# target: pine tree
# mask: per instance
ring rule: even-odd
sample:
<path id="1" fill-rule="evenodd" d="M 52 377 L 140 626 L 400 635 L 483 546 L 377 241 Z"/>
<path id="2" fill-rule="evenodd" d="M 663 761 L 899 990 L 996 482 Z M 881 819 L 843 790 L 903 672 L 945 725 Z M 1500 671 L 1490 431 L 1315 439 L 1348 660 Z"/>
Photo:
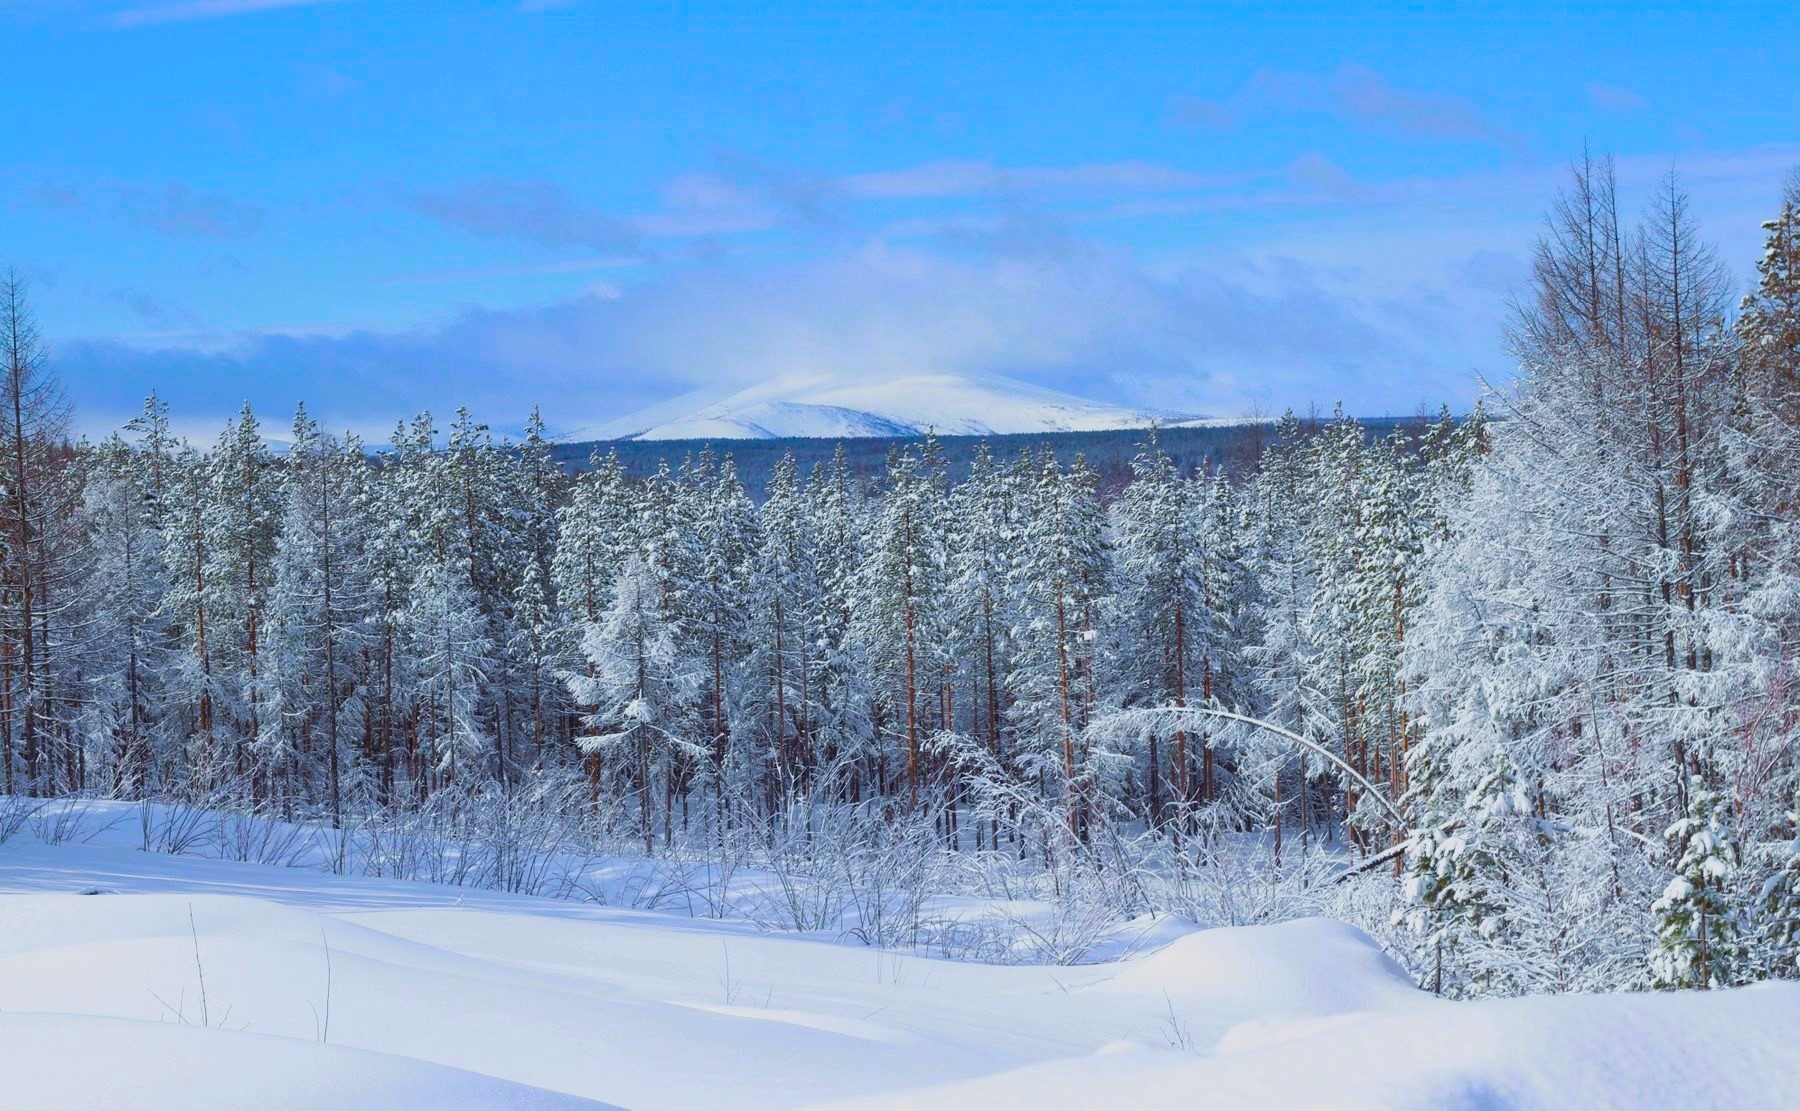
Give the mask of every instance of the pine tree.
<path id="1" fill-rule="evenodd" d="M 325 438 L 303 408 L 298 409 L 284 469 L 284 515 L 275 557 L 270 607 L 275 645 L 276 703 L 270 708 L 281 721 L 259 741 L 262 759 L 274 766 L 296 768 L 310 778 L 321 772 L 332 825 L 341 826 L 347 764 L 361 779 L 357 748 L 350 742 L 360 731 L 367 703 L 357 662 L 368 631 L 365 620 L 372 596 L 362 550 L 369 529 L 366 518 L 368 472 L 359 441 L 350 436 L 341 444 Z"/>
<path id="2" fill-rule="evenodd" d="M 967 663 L 969 734 L 981 745 L 994 765 L 1004 767 L 1008 761 L 1006 677 L 1013 668 L 1013 599 L 1010 586 L 1020 554 L 1016 549 L 1022 533 L 1012 473 L 995 461 L 985 441 L 978 448 L 968 476 L 951 495 L 948 508 L 952 537 L 946 586 L 953 655 Z M 998 816 L 990 829 L 998 849 Z M 982 829 L 976 826 L 976 848 L 982 848 Z"/>
<path id="3" fill-rule="evenodd" d="M 795 461 L 790 452 L 776 464 L 759 517 L 760 541 L 749 570 L 750 670 L 758 681 L 755 720 L 767 722 L 769 792 L 805 791 L 820 768 L 823 755 L 817 750 L 815 714 L 824 600 L 819 581 L 815 550 Z"/>
<path id="4" fill-rule="evenodd" d="M 1794 751 L 1800 746 L 1800 721 L 1787 688 L 1768 680 L 1791 666 L 1793 644 L 1800 642 L 1800 530 L 1794 526 L 1800 507 L 1793 475 L 1800 470 L 1800 173 L 1789 179 L 1778 216 L 1763 225 L 1767 234 L 1755 292 L 1744 299 L 1737 325 L 1738 350 L 1729 411 L 1721 435 L 1726 477 L 1708 502 L 1708 547 L 1713 555 L 1705 569 L 1718 598 L 1701 625 L 1702 645 L 1713 666 L 1710 699 L 1728 708 L 1722 716 L 1735 725 L 1729 744 L 1732 750 L 1755 753 Z M 1755 792 L 1742 792 L 1744 829 L 1773 830 L 1782 826 L 1789 797 L 1800 788 L 1800 768 L 1778 761 Z"/>
<path id="5" fill-rule="evenodd" d="M 616 575 L 627 560 L 642 549 L 644 522 L 639 519 L 639 493 L 629 481 L 615 450 L 602 457 L 596 449 L 588 471 L 575 480 L 568 502 L 557 510 L 557 539 L 550 572 L 561 611 L 567 616 L 554 634 L 557 650 L 572 657 L 580 654 L 580 644 L 591 626 L 600 620 L 609 605 Z M 597 754 L 586 757 L 592 800 L 598 801 L 601 765 Z"/>
<path id="6" fill-rule="evenodd" d="M 542 761 L 548 753 L 548 741 L 552 722 L 561 705 L 554 679 L 571 663 L 558 635 L 559 616 L 537 561 L 529 561 L 513 597 L 513 635 L 507 646 L 507 654 L 519 669 L 530 723 L 531 751 L 535 760 Z M 503 771 L 502 786 L 509 786 L 513 778 L 512 771 Z"/>
<path id="7" fill-rule="evenodd" d="M 1310 445 L 1308 465 L 1311 486 L 1317 493 L 1317 503 L 1307 520 L 1305 534 L 1316 586 L 1306 618 L 1306 637 L 1318 649 L 1320 665 L 1313 683 L 1330 704 L 1330 725 L 1344 761 L 1366 778 L 1370 770 L 1369 734 L 1359 696 L 1367 652 L 1366 625 L 1358 619 L 1360 585 L 1358 537 L 1362 534 L 1366 499 L 1365 433 L 1358 422 L 1345 416 L 1339 406 L 1330 425 Z M 1347 783 L 1343 790 L 1343 819 L 1347 830 L 1359 845 L 1367 845 L 1356 787 Z"/>
<path id="8" fill-rule="evenodd" d="M 470 790 L 494 771 L 492 742 L 481 720 L 481 688 L 486 679 L 491 646 L 464 563 L 424 563 L 410 585 L 406 617 L 407 646 L 413 665 L 421 726 L 420 754 L 427 790 L 461 784 Z"/>
<path id="9" fill-rule="evenodd" d="M 678 754 L 703 755 L 706 749 L 685 740 L 673 727 L 693 689 L 695 677 L 684 665 L 677 649 L 678 631 L 663 612 L 661 581 L 644 558 L 629 558 L 616 581 L 611 604 L 601 620 L 588 626 L 580 648 L 591 670 L 571 673 L 565 678 L 577 703 L 596 708 L 584 721 L 589 731 L 578 739 L 583 753 L 627 762 L 639 809 L 639 832 L 647 855 L 654 852 L 653 802 L 655 781 L 673 775 Z"/>
<path id="10" fill-rule="evenodd" d="M 368 529 L 362 563 L 370 598 L 369 661 L 369 702 L 365 719 L 364 760 L 371 766 L 376 796 L 383 804 L 396 800 L 397 777 L 403 772 L 412 790 L 422 792 L 426 779 L 420 758 L 415 669 L 409 646 L 408 615 L 414 578 L 428 554 L 423 505 L 428 492 L 425 482 L 434 434 L 428 414 L 410 425 L 398 423 L 391 437 L 390 448 L 371 482 L 364 487 L 358 513 Z"/>
<path id="11" fill-rule="evenodd" d="M 845 779 L 840 788 L 849 801 L 860 801 L 865 790 L 877 789 L 880 785 L 874 672 L 858 611 L 860 572 L 870 557 L 870 537 L 875 533 L 874 504 L 852 474 L 841 443 L 829 464 L 817 467 L 806 485 L 802 516 L 815 548 L 820 597 L 818 615 L 816 710 L 813 727 L 821 766 L 840 768 Z"/>
<path id="12" fill-rule="evenodd" d="M 1202 488 L 1196 510 L 1200 517 L 1202 598 L 1206 620 L 1198 629 L 1201 658 L 1201 699 L 1214 706 L 1245 706 L 1252 698 L 1254 690 L 1247 647 L 1261 638 L 1249 552 L 1254 539 L 1250 502 L 1220 473 Z M 1242 766 L 1238 745 L 1225 746 L 1225 737 L 1208 733 L 1202 737 L 1201 795 L 1205 802 L 1220 804 L 1224 791 L 1218 769 L 1223 758 Z M 1240 793 L 1233 808 L 1240 813 L 1263 812 L 1263 799 L 1275 792 L 1273 783 L 1251 782 L 1239 776 L 1234 786 L 1252 786 L 1255 803 Z"/>
<path id="13" fill-rule="evenodd" d="M 741 662 L 750 651 L 747 633 L 751 559 L 759 544 L 755 510 L 737 478 L 735 465 L 729 456 L 717 463 L 705 453 L 688 479 L 692 515 L 688 523 L 694 549 L 692 586 L 685 592 L 694 656 L 706 660 L 701 680 L 705 736 L 710 738 L 711 779 L 721 798 L 725 795 L 732 762 L 742 764 L 746 773 L 753 774 L 760 754 L 734 752 L 734 702 L 742 692 L 734 685 Z M 764 742 L 778 749 L 783 746 L 786 722 L 777 722 L 777 731 Z"/>
<path id="14" fill-rule="evenodd" d="M 92 555 L 85 621 L 94 630 L 83 654 L 86 687 L 80 717 L 90 744 L 98 746 L 110 771 L 109 790 L 121 797 L 148 797 L 161 787 L 166 768 L 160 767 L 156 729 L 157 674 L 163 646 L 163 629 L 157 615 L 165 587 L 162 571 L 161 535 L 154 526 L 152 508 L 139 459 L 117 435 L 101 443 L 88 476 L 80 521 Z"/>
<path id="15" fill-rule="evenodd" d="M 514 511 L 503 519 L 509 537 L 503 547 L 505 582 L 511 584 L 507 616 L 506 656 L 514 672 L 509 688 L 522 703 L 528 723 L 520 734 L 529 738 L 529 754 L 511 751 L 502 754 L 502 786 L 511 786 L 514 766 L 541 760 L 549 753 L 549 738 L 566 705 L 555 677 L 572 655 L 559 631 L 560 617 L 556 594 L 555 557 L 560 543 L 558 507 L 566 483 L 546 436 L 541 414 L 534 406 L 516 455 L 516 466 L 508 470 L 512 492 L 505 498 Z"/>
<path id="16" fill-rule="evenodd" d="M 557 512 L 557 539 L 551 572 L 557 595 L 577 622 L 598 621 L 611 597 L 613 580 L 628 556 L 639 547 L 635 497 L 616 450 L 603 457 L 596 452 L 587 471 L 576 480 L 568 503 Z"/>
<path id="17" fill-rule="evenodd" d="M 1755 907 L 1757 931 L 1755 938 L 1756 971 L 1760 974 L 1788 978 L 1800 978 L 1800 793 L 1797 793 L 1788 821 L 1794 837 L 1781 846 L 1776 856 L 1778 865 L 1759 889 Z"/>
<path id="18" fill-rule="evenodd" d="M 214 632 L 209 661 L 221 682 L 215 685 L 212 713 L 223 734 L 218 758 L 226 761 L 243 789 L 256 794 L 267 793 L 270 768 L 251 769 L 252 746 L 280 727 L 278 719 L 271 716 L 269 705 L 273 698 L 265 622 L 278 526 L 279 492 L 273 464 L 254 414 L 246 403 L 238 419 L 228 423 L 206 468 L 208 488 L 204 520 L 204 573 L 208 618 Z"/>
<path id="19" fill-rule="evenodd" d="M 943 509 L 932 458 L 898 449 L 889 459 L 888 482 L 871 548 L 858 574 L 860 588 L 854 606 L 860 639 L 879 678 L 877 712 L 897 745 L 909 809 L 917 809 L 923 773 L 922 748 L 934 669 L 930 637 L 938 626 L 934 606 L 941 599 L 940 586 L 944 572 Z M 878 756 L 877 784 L 886 784 L 886 761 Z"/>
<path id="20" fill-rule="evenodd" d="M 1385 780 L 1392 798 L 1406 794 L 1405 765 L 1413 730 L 1406 707 L 1406 673 L 1402 659 L 1408 626 L 1419 601 L 1417 581 L 1425 541 L 1418 528 L 1418 477 L 1413 472 L 1404 445 L 1397 437 L 1367 452 L 1367 483 L 1356 542 L 1354 600 L 1361 644 L 1357 693 L 1359 717 L 1371 758 L 1368 774 L 1377 784 Z"/>
<path id="21" fill-rule="evenodd" d="M 1320 651 L 1311 640 L 1310 614 L 1318 584 L 1306 537 L 1309 489 L 1301 425 L 1290 410 L 1278 424 L 1276 440 L 1255 483 L 1255 533 L 1247 557 L 1258 588 L 1252 604 L 1258 636 L 1245 647 L 1246 665 L 1258 717 L 1324 745 L 1334 709 L 1316 684 L 1321 673 Z M 1247 738 L 1247 749 L 1269 773 L 1276 850 L 1279 854 L 1289 797 L 1299 801 L 1302 832 L 1309 835 L 1313 825 L 1311 781 L 1325 770 L 1315 758 L 1293 753 L 1285 743 L 1271 749 L 1264 731 Z"/>
<path id="22" fill-rule="evenodd" d="M 1113 516 L 1120 590 L 1115 608 L 1121 625 L 1119 651 L 1125 705 L 1142 699 L 1153 705 L 1186 706 L 1206 682 L 1203 675 L 1210 616 L 1207 599 L 1207 521 L 1194 483 L 1182 478 L 1160 445 L 1154 427 L 1133 465 L 1133 480 L 1116 503 Z M 1164 821 L 1165 784 L 1172 788 L 1173 804 L 1182 809 L 1195 800 L 1187 732 L 1175 733 L 1171 768 L 1165 769 L 1155 736 L 1149 738 L 1146 775 L 1148 818 L 1155 825 Z"/>
<path id="23" fill-rule="evenodd" d="M 168 744 L 179 751 L 191 788 L 203 791 L 218 787 L 228 775 L 229 747 L 223 741 L 214 710 L 223 697 L 222 675 L 215 675 L 213 652 L 215 637 L 209 636 L 209 621 L 217 627 L 216 605 L 218 593 L 209 577 L 210 465 L 198 452 L 187 446 L 173 459 L 163 550 L 168 588 L 157 613 L 173 626 L 172 648 L 164 663 L 168 670 L 161 682 L 168 711 L 164 724 L 171 733 Z"/>
<path id="24" fill-rule="evenodd" d="M 1015 572 L 1019 619 L 1017 666 L 1008 680 L 1014 702 L 1012 714 L 1026 770 L 1038 776 L 1062 802 L 1069 831 L 1080 834 L 1097 799 L 1081 736 L 1095 708 L 1094 677 L 1097 612 L 1107 590 L 1105 525 L 1093 474 L 1080 460 L 1066 473 L 1047 446 L 1037 463 L 1035 481 L 1027 496 L 1025 514 L 1029 530 L 1022 540 L 1024 555 Z"/>

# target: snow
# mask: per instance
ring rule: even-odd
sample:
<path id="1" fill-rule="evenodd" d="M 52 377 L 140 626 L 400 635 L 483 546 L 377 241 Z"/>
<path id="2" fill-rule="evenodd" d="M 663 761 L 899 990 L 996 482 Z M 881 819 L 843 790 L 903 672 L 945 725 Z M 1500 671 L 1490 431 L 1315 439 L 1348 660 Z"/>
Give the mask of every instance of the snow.
<path id="1" fill-rule="evenodd" d="M 1139 961 L 1126 962 L 1115 976 L 1097 987 L 1098 991 L 1152 996 L 1165 991 L 1187 1011 L 1227 1015 L 1241 1012 L 1251 1000 L 1259 1016 L 1324 1015 L 1412 1006 L 1431 1001 L 1415 988 L 1409 975 L 1362 932 L 1346 923 L 1314 918 L 1266 926 L 1206 930 L 1177 939 L 1158 952 Z"/>
<path id="2" fill-rule="evenodd" d="M 604 1108 L 608 1105 L 415 1060 L 337 1046 L 238 1031 L 65 1014 L 0 1014 L 0 1059 L 4 1059 L 8 1106 L 39 1108 L 131 1108 L 135 1111 L 191 1111 L 195 1108 L 243 1107 L 266 1111 L 397 1111 L 479 1107 L 555 1111 Z"/>
<path id="3" fill-rule="evenodd" d="M 1135 428 L 1174 418 L 1167 414 L 1115 406 L 997 376 L 935 373 L 864 380 L 832 375 L 795 375 L 760 384 L 722 398 L 701 392 L 655 406 L 592 431 L 597 437 L 652 440 L 882 437 L 919 435 L 930 429 L 944 435 L 979 435 Z"/>
<path id="4" fill-rule="evenodd" d="M 1800 1089 L 1800 1057 L 1791 1046 L 1800 1029 L 1800 986 L 1766 984 L 1723 992 L 1549 997 L 1474 1002 L 1274 1024 L 1248 1024 L 1231 1029 L 1209 1055 L 1124 1044 L 1085 1058 L 1063 1060 L 956 1085 L 835 1104 L 833 1108 L 873 1111 L 924 1106 L 1002 1111 L 1008 1108 L 1166 1106 L 1177 1093 L 1204 1093 L 1208 1106 L 1441 1111 L 1595 1107 L 1643 1109 L 1760 1108 L 1781 1105 Z"/>
<path id="5" fill-rule="evenodd" d="M 1159 1106 L 1200 1091 L 1217 1107 L 1763 1107 L 1772 1092 L 1800 1090 L 1800 985 L 1770 985 L 1724 992 L 1447 1003 L 1421 991 L 1364 933 L 1329 919 L 1203 931 L 1166 918 L 1131 924 L 1101 964 L 992 967 L 868 949 L 843 936 L 763 934 L 742 923 L 220 860 L 143 853 L 129 846 L 136 831 L 118 823 L 54 846 L 20 834 L 0 850 L 0 1071 L 14 1106 L 489 1107 L 769 1108 L 818 1104 L 862 1108 Z"/>

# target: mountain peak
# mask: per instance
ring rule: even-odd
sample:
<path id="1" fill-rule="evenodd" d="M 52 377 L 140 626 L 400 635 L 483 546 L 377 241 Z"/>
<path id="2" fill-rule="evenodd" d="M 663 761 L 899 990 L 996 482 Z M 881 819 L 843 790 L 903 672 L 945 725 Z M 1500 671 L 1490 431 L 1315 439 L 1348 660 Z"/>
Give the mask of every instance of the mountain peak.
<path id="1" fill-rule="evenodd" d="M 998 376 L 924 373 L 884 378 L 841 378 L 828 375 L 798 375 L 763 383 L 718 399 L 700 391 L 611 422 L 596 431 L 601 438 L 643 440 L 902 437 L 933 431 L 945 435 L 995 435 L 1042 432 L 1089 431 L 1137 427 L 1183 419 L 1175 414 L 1108 404 Z"/>

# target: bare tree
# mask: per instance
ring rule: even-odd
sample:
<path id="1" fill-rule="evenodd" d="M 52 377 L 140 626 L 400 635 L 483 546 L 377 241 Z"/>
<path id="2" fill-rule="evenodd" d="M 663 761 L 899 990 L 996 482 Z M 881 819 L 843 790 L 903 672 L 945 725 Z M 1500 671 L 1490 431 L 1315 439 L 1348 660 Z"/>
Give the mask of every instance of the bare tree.
<path id="1" fill-rule="evenodd" d="M 0 733 L 8 793 L 14 788 L 13 715 L 18 712 L 29 791 L 38 791 L 45 737 L 45 681 L 48 665 L 42 601 L 48 562 L 44 545 L 52 508 L 41 494 L 42 479 L 55 464 L 66 431 L 67 410 L 60 382 L 47 367 L 46 354 L 29 304 L 27 281 L 12 268 L 0 280 L 0 344 L 4 349 L 4 375 L 0 382 L 0 444 L 5 458 L 5 491 L 0 516 L 7 544 L 3 580 L 8 610 L 0 659 L 5 698 L 0 703 Z M 18 676 L 17 697 L 13 696 L 15 670 Z"/>

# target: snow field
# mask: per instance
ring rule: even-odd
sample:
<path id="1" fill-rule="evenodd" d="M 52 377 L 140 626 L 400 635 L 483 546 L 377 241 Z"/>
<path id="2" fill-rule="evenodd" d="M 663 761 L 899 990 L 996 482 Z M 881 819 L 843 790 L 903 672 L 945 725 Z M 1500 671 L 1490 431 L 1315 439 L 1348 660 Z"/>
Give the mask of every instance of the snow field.
<path id="1" fill-rule="evenodd" d="M 1214 1107 L 1766 1107 L 1779 1091 L 1800 1091 L 1800 986 L 1784 984 L 1706 994 L 1569 997 L 1450 1004 L 1422 992 L 1369 938 L 1346 924 L 1321 919 L 1193 932 L 1158 924 L 1151 954 L 1077 967 L 991 966 L 943 961 L 830 940 L 759 933 L 742 924 L 268 866 L 148 854 L 105 844 L 44 845 L 20 837 L 0 851 L 0 1071 L 11 1105 L 37 1107 L 480 1107 L 777 1108 L 818 1104 L 867 1108 L 1159 1106 L 1203 1092 Z"/>

